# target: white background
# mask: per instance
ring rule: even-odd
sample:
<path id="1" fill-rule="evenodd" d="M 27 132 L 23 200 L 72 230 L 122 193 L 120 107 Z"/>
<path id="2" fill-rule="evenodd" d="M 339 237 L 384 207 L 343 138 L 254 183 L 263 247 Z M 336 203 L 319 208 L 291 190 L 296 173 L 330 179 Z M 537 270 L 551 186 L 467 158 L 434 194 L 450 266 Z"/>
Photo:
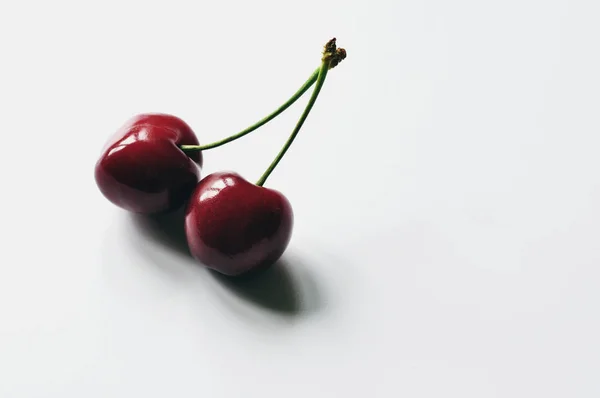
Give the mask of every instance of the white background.
<path id="1" fill-rule="evenodd" d="M 593 0 L 518 0 L 296 1 L 3 1 L 0 5 L 0 125 L 3 143 L 0 158 L 2 249 L 0 253 L 0 398 L 270 397 L 555 398 L 600 397 L 600 23 L 600 3 Z M 293 238 L 279 268 L 247 284 L 232 284 L 196 265 L 185 253 L 177 222 L 161 231 L 113 206 L 97 191 L 92 170 L 106 139 L 128 118 L 139 112 L 168 112 L 187 120 L 205 144 L 244 128 L 285 101 L 319 64 L 322 44 L 335 35 L 349 57 L 332 72 L 299 138 L 266 185 L 282 191 L 293 204 L 296 220 Z M 228 168 L 256 181 L 286 139 L 304 105 L 306 97 L 282 116 L 242 141 L 205 153 L 205 174 Z"/>

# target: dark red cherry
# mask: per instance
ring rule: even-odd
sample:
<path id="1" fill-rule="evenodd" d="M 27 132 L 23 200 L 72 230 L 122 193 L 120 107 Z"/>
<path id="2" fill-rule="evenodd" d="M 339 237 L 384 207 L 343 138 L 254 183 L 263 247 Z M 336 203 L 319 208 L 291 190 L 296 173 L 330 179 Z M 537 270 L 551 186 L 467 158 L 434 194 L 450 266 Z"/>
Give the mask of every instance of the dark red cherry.
<path id="1" fill-rule="evenodd" d="M 189 198 L 198 182 L 200 175 L 198 166 L 202 167 L 202 154 L 198 151 L 188 154 L 184 153 L 178 146 L 183 145 L 199 145 L 198 140 L 191 128 L 180 118 L 166 114 L 141 114 L 130 119 L 118 130 L 105 146 L 95 168 L 95 180 L 102 194 L 115 205 L 132 212 L 148 214 L 170 211 L 181 207 Z"/>
<path id="2" fill-rule="evenodd" d="M 249 182 L 236 173 L 228 172 L 222 172 L 209 175 L 200 181 L 192 195 L 186 211 L 185 232 L 191 254 L 207 267 L 226 275 L 237 276 L 266 268 L 279 259 L 287 247 L 291 237 L 293 225 L 293 213 L 291 205 L 284 195 L 277 191 L 259 186 Z"/>

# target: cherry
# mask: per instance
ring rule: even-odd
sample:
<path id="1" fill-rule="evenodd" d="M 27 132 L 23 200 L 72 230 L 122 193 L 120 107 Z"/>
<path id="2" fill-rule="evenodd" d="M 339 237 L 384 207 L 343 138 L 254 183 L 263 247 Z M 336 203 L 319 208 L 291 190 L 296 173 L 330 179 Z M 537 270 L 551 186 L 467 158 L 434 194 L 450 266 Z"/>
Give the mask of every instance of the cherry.
<path id="1" fill-rule="evenodd" d="M 284 195 L 277 191 L 252 184 L 236 173 L 230 172 L 212 173 L 202 180 L 195 189 L 186 213 L 185 229 L 189 247 L 193 256 L 206 266 L 226 275 L 236 276 L 267 267 L 278 259 L 284 252 L 291 238 L 293 222 L 293 213 L 291 205 Z"/>
<path id="2" fill-rule="evenodd" d="M 95 176 L 98 187 L 105 197 L 118 206 L 129 211 L 148 214 L 164 212 L 180 207 L 187 199 L 198 181 L 199 173 L 197 168 L 190 159 L 202 167 L 202 156 L 201 151 L 216 148 L 245 136 L 272 120 L 292 105 L 317 81 L 318 68 L 292 97 L 272 113 L 238 133 L 213 143 L 200 146 L 194 133 L 187 124 L 175 116 L 164 114 L 142 114 L 128 120 L 105 146 L 102 155 L 96 165 Z M 186 151 L 188 160 L 181 151 Z"/>
<path id="3" fill-rule="evenodd" d="M 288 140 L 275 159 L 256 184 L 252 184 L 234 172 L 221 172 L 211 174 L 200 181 L 193 193 L 186 210 L 185 227 L 186 238 L 192 255 L 207 267 L 229 276 L 239 276 L 267 268 L 278 260 L 285 251 L 291 239 L 293 224 L 293 211 L 290 203 L 283 193 L 262 186 L 281 160 L 299 132 L 314 104 L 324 83 L 328 70 L 336 66 L 346 55 L 345 49 L 337 49 L 334 37 L 325 47 L 314 90 L 304 111 Z"/>
<path id="4" fill-rule="evenodd" d="M 98 187 L 104 196 L 115 205 L 132 212 L 148 214 L 166 212 L 179 208 L 188 200 L 200 177 L 199 165 L 202 166 L 202 152 L 185 153 L 179 146 L 184 145 L 199 145 L 198 139 L 188 124 L 179 118 L 168 114 L 149 113 L 135 116 L 128 120 L 105 145 L 95 167 L 95 179 Z"/>

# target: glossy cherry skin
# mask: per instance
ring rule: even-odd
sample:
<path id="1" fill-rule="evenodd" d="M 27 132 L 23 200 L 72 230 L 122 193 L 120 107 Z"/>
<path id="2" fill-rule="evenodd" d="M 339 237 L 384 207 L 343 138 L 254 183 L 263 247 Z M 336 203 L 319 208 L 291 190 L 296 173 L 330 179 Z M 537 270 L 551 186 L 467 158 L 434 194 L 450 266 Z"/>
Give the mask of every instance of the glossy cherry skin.
<path id="1" fill-rule="evenodd" d="M 279 259 L 286 249 L 291 238 L 294 218 L 291 205 L 285 196 L 278 191 L 258 186 L 249 182 L 236 173 L 228 172 L 212 173 L 200 181 L 188 204 L 185 221 L 185 232 L 190 251 L 194 258 L 206 266 L 228 276 L 239 276 L 267 268 Z"/>
<path id="2" fill-rule="evenodd" d="M 179 118 L 171 115 L 152 113 L 138 115 L 128 120 L 106 144 L 95 167 L 95 179 L 98 187 L 104 196 L 114 204 L 126 210 L 137 213 L 149 214 L 167 212 L 181 207 L 189 198 L 201 176 L 198 166 L 202 167 L 202 155 L 200 151 L 187 154 L 180 149 L 178 145 L 199 145 L 198 139 L 188 124 Z"/>

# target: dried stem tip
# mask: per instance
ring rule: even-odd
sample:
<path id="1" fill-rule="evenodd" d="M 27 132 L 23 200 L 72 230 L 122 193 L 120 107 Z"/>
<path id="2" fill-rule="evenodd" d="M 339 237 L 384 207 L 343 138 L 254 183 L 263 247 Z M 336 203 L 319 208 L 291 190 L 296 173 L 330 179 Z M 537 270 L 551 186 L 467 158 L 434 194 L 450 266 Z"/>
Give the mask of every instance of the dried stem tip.
<path id="1" fill-rule="evenodd" d="M 345 49 L 341 48 L 337 48 L 336 42 L 336 38 L 332 38 L 332 39 L 328 41 L 324 47 L 322 61 L 325 62 L 329 62 L 329 69 L 331 69 L 338 65 L 342 60 L 346 58 L 347 54 Z"/>
<path id="2" fill-rule="evenodd" d="M 323 53 L 324 57 L 327 53 L 331 53 L 331 54 L 335 53 L 337 47 L 336 44 L 336 38 L 334 37 L 325 44 Z"/>

